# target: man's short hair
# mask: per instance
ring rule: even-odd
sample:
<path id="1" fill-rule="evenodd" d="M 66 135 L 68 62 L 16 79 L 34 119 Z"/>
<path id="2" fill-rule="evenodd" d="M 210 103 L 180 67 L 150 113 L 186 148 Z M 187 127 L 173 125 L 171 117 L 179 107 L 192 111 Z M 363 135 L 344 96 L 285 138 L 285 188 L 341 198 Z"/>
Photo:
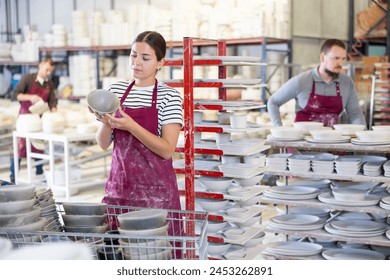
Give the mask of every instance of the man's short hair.
<path id="1" fill-rule="evenodd" d="M 324 53 L 326 54 L 333 46 L 337 46 L 343 48 L 345 51 L 346 47 L 343 41 L 336 39 L 327 39 L 322 45 L 320 51 L 320 53 Z"/>

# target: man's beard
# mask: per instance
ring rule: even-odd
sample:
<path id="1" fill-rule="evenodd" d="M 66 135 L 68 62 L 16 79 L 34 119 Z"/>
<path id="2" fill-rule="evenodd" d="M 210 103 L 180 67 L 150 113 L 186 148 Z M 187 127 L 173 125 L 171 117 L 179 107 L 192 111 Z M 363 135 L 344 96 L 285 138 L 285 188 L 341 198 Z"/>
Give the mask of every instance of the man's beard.
<path id="1" fill-rule="evenodd" d="M 325 72 L 328 76 L 332 78 L 332 80 L 337 79 L 339 77 L 339 73 L 328 70 L 330 69 L 325 68 Z"/>

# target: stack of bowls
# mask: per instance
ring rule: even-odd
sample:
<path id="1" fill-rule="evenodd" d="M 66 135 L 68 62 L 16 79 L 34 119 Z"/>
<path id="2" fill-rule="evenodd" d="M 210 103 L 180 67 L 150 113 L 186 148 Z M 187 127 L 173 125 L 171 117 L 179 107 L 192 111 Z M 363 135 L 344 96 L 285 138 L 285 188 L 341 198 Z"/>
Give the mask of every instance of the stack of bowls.
<path id="1" fill-rule="evenodd" d="M 107 204 L 103 203 L 84 203 L 66 202 L 62 204 L 66 213 L 62 213 L 62 217 L 64 224 L 64 228 L 66 232 L 89 233 L 105 233 L 108 228 L 108 224 L 104 223 L 106 217 L 105 212 L 106 212 Z"/>
<path id="2" fill-rule="evenodd" d="M 337 158 L 339 156 L 328 153 L 322 153 L 314 155 L 311 165 L 313 172 L 314 172 L 318 174 L 332 174 L 334 171 L 334 162 Z"/>
<path id="3" fill-rule="evenodd" d="M 124 236 L 119 239 L 124 259 L 133 260 L 166 260 L 172 258 L 172 245 L 162 237 L 167 235 L 168 227 L 167 217 L 168 213 L 166 210 L 160 209 L 142 209 L 121 214 L 117 216 L 119 224 L 119 233 Z"/>
<path id="4" fill-rule="evenodd" d="M 35 185 L 29 184 L 24 185 L 5 185 L 0 188 L 0 231 L 14 231 L 23 232 L 42 231 L 47 223 L 46 219 L 40 216 L 41 212 L 41 208 L 38 206 L 35 194 Z M 14 243 L 20 241 L 26 241 L 26 238 L 21 234 L 8 234 L 6 237 L 11 239 Z"/>
<path id="5" fill-rule="evenodd" d="M 311 168 L 311 159 L 314 157 L 310 155 L 306 155 L 296 154 L 298 155 L 293 155 L 287 159 L 288 167 L 288 169 L 292 172 L 309 172 Z"/>
<path id="6" fill-rule="evenodd" d="M 288 158 L 292 156 L 292 154 L 281 153 L 279 154 L 275 154 L 269 155 L 266 159 L 266 166 L 269 166 L 270 170 L 280 171 L 284 171 L 287 170 L 288 164 Z"/>

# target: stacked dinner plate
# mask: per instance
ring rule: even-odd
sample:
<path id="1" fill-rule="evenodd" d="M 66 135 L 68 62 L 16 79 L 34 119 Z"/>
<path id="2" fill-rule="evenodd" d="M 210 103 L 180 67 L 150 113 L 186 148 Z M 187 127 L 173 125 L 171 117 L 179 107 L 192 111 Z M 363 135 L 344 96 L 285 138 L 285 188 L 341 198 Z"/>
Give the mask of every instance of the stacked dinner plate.
<path id="1" fill-rule="evenodd" d="M 298 155 L 291 155 L 293 156 L 287 158 L 288 168 L 291 172 L 309 172 L 311 167 L 311 159 L 314 157 L 310 155 L 302 155 L 296 154 Z"/>
<path id="2" fill-rule="evenodd" d="M 48 222 L 46 229 L 48 231 L 54 231 L 61 232 L 63 228 L 57 211 L 55 202 L 51 188 L 47 187 L 45 188 L 37 188 L 36 191 L 36 195 L 38 203 L 42 210 L 41 213 L 41 217 L 47 218 Z"/>
<path id="3" fill-rule="evenodd" d="M 266 167 L 267 165 L 270 169 L 271 170 L 279 171 L 283 171 L 287 170 L 288 164 L 287 159 L 293 154 L 280 153 L 282 154 L 275 154 L 269 155 L 266 159 Z"/>
<path id="4" fill-rule="evenodd" d="M 362 164 L 361 158 L 358 156 L 339 156 L 335 161 L 335 167 L 336 173 L 340 174 L 341 175 L 357 175 L 360 171 Z"/>
<path id="5" fill-rule="evenodd" d="M 313 243 L 306 242 L 286 241 L 279 242 L 274 242 L 265 244 L 266 248 L 262 253 L 280 256 L 287 256 L 304 257 L 309 256 L 316 255 L 322 252 L 323 248 L 321 245 Z"/>
<path id="6" fill-rule="evenodd" d="M 316 198 L 320 192 L 317 188 L 308 187 L 304 186 L 274 186 L 276 187 L 272 187 L 268 190 L 264 190 L 264 196 L 270 198 L 274 199 L 289 200 L 303 200 Z"/>
<path id="7" fill-rule="evenodd" d="M 384 176 L 389 177 L 390 177 L 390 160 L 389 160 L 387 161 L 383 164 L 383 166 Z"/>
<path id="8" fill-rule="evenodd" d="M 386 196 L 388 197 L 382 197 L 382 198 L 379 203 L 379 206 L 383 208 L 383 209 L 390 210 L 390 196 Z"/>
<path id="9" fill-rule="evenodd" d="M 366 195 L 363 200 L 339 200 L 334 197 L 333 194 L 328 192 L 329 193 L 322 193 L 318 195 L 318 200 L 319 200 L 324 203 L 333 205 L 344 206 L 352 206 L 356 207 L 369 206 L 373 206 L 378 204 L 380 199 L 381 198 L 375 195 Z"/>
<path id="10" fill-rule="evenodd" d="M 304 214 L 281 214 L 283 215 L 278 215 L 268 220 L 268 226 L 273 229 L 290 230 L 305 231 L 321 229 L 325 226 L 325 220 L 318 217 L 319 216 Z"/>
<path id="11" fill-rule="evenodd" d="M 325 225 L 325 230 L 329 233 L 348 237 L 365 238 L 377 236 L 381 235 L 385 232 L 386 228 L 385 224 L 380 222 L 368 220 L 362 219 L 364 220 L 338 220 L 332 221 Z"/>
<path id="12" fill-rule="evenodd" d="M 373 251 L 374 250 L 363 249 L 347 248 L 344 248 L 340 249 L 333 249 L 323 250 L 322 255 L 325 259 L 330 260 L 383 260 L 385 257 L 385 255 L 379 252 Z"/>
<path id="13" fill-rule="evenodd" d="M 338 157 L 339 156 L 335 155 L 328 153 L 321 153 L 314 155 L 314 156 L 311 162 L 311 165 L 312 171 L 318 174 L 332 174 L 334 171 L 334 162 Z"/>

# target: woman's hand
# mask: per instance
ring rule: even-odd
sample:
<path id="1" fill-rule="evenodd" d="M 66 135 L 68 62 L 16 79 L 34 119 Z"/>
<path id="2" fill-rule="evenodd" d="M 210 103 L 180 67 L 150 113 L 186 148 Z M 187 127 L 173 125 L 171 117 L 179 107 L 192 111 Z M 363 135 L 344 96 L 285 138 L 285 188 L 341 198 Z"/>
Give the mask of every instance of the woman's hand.
<path id="1" fill-rule="evenodd" d="M 125 113 L 121 107 L 118 108 L 120 109 L 118 109 L 121 115 L 121 117 L 119 118 L 114 118 L 116 117 L 109 115 L 107 115 L 106 114 L 108 123 L 113 127 L 124 130 L 128 130 L 130 132 L 135 122 L 129 115 Z"/>
<path id="2" fill-rule="evenodd" d="M 106 116 L 110 116 L 107 114 L 101 115 L 93 110 L 89 105 L 88 107 L 89 111 L 93 114 L 95 115 L 96 119 L 97 120 L 108 126 L 111 126 L 110 121 L 109 123 L 110 119 Z"/>

